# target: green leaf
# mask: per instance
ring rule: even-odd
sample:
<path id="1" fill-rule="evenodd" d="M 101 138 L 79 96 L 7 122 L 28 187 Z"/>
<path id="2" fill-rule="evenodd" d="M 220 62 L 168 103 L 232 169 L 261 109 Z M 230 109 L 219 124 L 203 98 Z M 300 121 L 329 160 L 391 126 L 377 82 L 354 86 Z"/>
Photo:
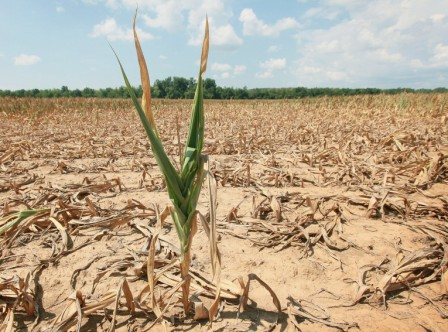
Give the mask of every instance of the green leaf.
<path id="1" fill-rule="evenodd" d="M 188 135 L 184 155 L 184 159 L 186 158 L 188 149 L 189 147 L 197 149 L 199 155 L 201 154 L 203 145 L 204 129 L 204 121 L 203 98 L 203 91 L 202 87 L 203 83 L 201 75 L 199 75 L 196 89 L 195 94 L 193 107 L 190 122 L 189 134 Z"/>
<path id="2" fill-rule="evenodd" d="M 184 196 L 182 195 L 183 185 L 179 176 L 163 148 L 162 144 L 154 132 L 130 84 L 126 74 L 118 57 L 114 50 L 113 50 L 119 64 L 126 85 L 129 93 L 145 130 L 150 141 L 152 150 L 157 163 L 165 178 L 169 192 L 176 201 L 182 203 L 184 202 Z"/>
<path id="3" fill-rule="evenodd" d="M 183 240 L 187 238 L 188 234 L 185 234 L 185 233 L 182 226 L 186 222 L 182 222 L 180 219 L 181 217 L 184 221 L 186 219 L 185 215 L 179 209 L 176 205 L 173 205 L 173 207 L 170 207 L 170 211 L 178 236 L 180 240 Z"/>
<path id="4" fill-rule="evenodd" d="M 24 210 L 12 214 L 7 216 L 3 219 L 9 220 L 6 224 L 1 227 L 0 228 L 0 235 L 2 235 L 9 230 L 13 228 L 18 224 L 27 218 L 34 215 L 41 213 L 45 213 L 50 211 L 50 209 L 46 209 Z M 17 217 L 13 220 L 10 220 L 14 218 L 15 217 Z"/>

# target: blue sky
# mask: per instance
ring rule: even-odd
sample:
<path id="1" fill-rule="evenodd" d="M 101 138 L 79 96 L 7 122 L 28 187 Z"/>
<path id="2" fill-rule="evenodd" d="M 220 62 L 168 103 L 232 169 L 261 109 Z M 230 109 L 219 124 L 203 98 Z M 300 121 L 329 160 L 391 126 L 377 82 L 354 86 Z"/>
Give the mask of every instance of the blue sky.
<path id="1" fill-rule="evenodd" d="M 206 77 L 215 79 L 218 85 L 238 87 L 368 87 L 389 88 L 400 87 L 423 88 L 448 87 L 448 1 L 444 0 L 281 0 L 275 1 L 245 0 L 0 0 L 0 89 L 60 88 L 64 84 L 71 89 L 116 87 L 123 85 L 119 69 L 108 42 L 114 47 L 121 59 L 133 85 L 139 85 L 138 68 L 131 33 L 132 17 L 138 3 L 139 13 L 137 22 L 141 43 L 147 60 L 152 82 L 169 76 L 196 77 L 205 16 L 209 15 L 211 46 Z"/>

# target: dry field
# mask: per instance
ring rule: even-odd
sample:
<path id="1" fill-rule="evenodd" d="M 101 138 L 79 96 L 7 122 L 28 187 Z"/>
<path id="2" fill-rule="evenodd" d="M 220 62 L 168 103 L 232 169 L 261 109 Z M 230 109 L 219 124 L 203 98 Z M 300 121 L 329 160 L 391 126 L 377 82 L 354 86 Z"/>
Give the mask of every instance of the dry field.
<path id="1" fill-rule="evenodd" d="M 448 95 L 402 95 L 394 96 L 365 96 L 276 101 L 206 101 L 205 153 L 209 155 L 211 169 L 217 181 L 217 219 L 219 248 L 221 255 L 221 299 L 218 316 L 212 326 L 205 320 L 197 319 L 212 302 L 217 290 L 213 281 L 206 222 L 200 224 L 192 245 L 191 292 L 196 310 L 184 318 L 180 301 L 177 236 L 169 216 L 160 229 L 161 213 L 169 203 L 163 179 L 150 152 L 148 140 L 130 101 L 85 99 L 0 99 L 0 331 L 144 331 L 148 330 L 279 331 L 448 331 Z M 160 135 L 175 162 L 188 126 L 191 101 L 154 100 L 153 105 Z M 198 203 L 203 216 L 209 212 L 208 190 L 205 184 Z M 155 249 L 153 274 L 148 280 L 148 250 Z M 154 296 L 149 296 L 149 289 L 155 281 Z"/>

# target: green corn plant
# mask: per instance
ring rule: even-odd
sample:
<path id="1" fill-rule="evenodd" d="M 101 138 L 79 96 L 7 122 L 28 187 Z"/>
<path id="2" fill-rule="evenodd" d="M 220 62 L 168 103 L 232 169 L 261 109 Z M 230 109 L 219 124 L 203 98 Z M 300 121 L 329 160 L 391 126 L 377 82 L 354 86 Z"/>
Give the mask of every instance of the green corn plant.
<path id="1" fill-rule="evenodd" d="M 135 14 L 133 24 L 134 38 L 139 66 L 143 93 L 142 100 L 140 104 L 129 82 L 119 58 L 114 51 L 121 70 L 122 75 L 136 110 L 149 139 L 154 157 L 164 177 L 171 202 L 170 213 L 180 241 L 180 250 L 181 254 L 180 263 L 181 276 L 183 280 L 182 291 L 182 300 L 185 313 L 189 312 L 189 290 L 190 286 L 189 273 L 191 258 L 190 251 L 192 240 L 196 230 L 197 214 L 196 208 L 204 177 L 204 161 L 205 157 L 201 155 L 204 137 L 203 81 L 201 76 L 206 72 L 209 44 L 209 36 L 208 19 L 206 20 L 205 33 L 202 47 L 200 67 L 192 110 L 188 135 L 183 155 L 181 159 L 181 168 L 178 172 L 167 155 L 157 131 L 151 108 L 150 81 L 145 59 L 140 45 L 135 26 L 136 18 Z"/>
<path id="2" fill-rule="evenodd" d="M 21 222 L 27 218 L 41 213 L 48 212 L 51 210 L 49 209 L 37 209 L 33 210 L 24 210 L 17 212 L 15 212 L 11 214 L 4 217 L 0 218 L 0 236 L 13 229 L 18 226 Z"/>

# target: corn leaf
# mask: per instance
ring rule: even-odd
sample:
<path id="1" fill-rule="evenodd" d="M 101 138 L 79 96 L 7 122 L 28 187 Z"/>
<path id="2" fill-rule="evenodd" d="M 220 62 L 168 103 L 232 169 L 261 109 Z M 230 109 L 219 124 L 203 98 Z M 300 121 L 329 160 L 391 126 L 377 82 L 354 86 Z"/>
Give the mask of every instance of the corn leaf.
<path id="1" fill-rule="evenodd" d="M 141 47 L 136 30 L 136 25 L 137 9 L 133 19 L 133 31 L 136 50 L 138 60 L 139 64 L 142 88 L 143 92 L 142 101 L 142 107 L 149 122 L 157 137 L 158 135 L 153 115 L 151 109 L 151 91 L 150 80 L 145 58 L 143 53 Z"/>
<path id="2" fill-rule="evenodd" d="M 181 160 L 181 170 L 178 174 L 167 155 L 157 132 L 150 106 L 150 85 L 148 72 L 136 31 L 136 16 L 134 16 L 133 26 L 135 46 L 139 63 L 143 93 L 142 104 L 139 103 L 134 91 L 131 86 L 120 61 L 114 50 L 118 62 L 127 88 L 151 144 L 151 148 L 158 165 L 164 176 L 169 196 L 173 204 L 170 211 L 181 245 L 181 276 L 183 280 L 182 288 L 184 309 L 188 313 L 189 305 L 189 267 L 191 259 L 190 254 L 191 241 L 196 231 L 196 208 L 204 177 L 204 161 L 201 155 L 204 137 L 203 81 L 201 76 L 206 72 L 209 42 L 208 18 L 206 22 L 206 26 L 201 55 L 201 62 L 192 110 L 188 135 L 183 156 Z"/>
<path id="3" fill-rule="evenodd" d="M 126 74 L 118 57 L 114 50 L 113 50 L 118 62 L 126 85 L 129 93 L 151 144 L 151 148 L 157 163 L 165 178 L 170 197 L 176 205 L 185 201 L 183 197 L 182 192 L 183 186 L 180 178 L 174 167 L 165 152 L 161 142 L 153 130 L 130 84 Z"/>

